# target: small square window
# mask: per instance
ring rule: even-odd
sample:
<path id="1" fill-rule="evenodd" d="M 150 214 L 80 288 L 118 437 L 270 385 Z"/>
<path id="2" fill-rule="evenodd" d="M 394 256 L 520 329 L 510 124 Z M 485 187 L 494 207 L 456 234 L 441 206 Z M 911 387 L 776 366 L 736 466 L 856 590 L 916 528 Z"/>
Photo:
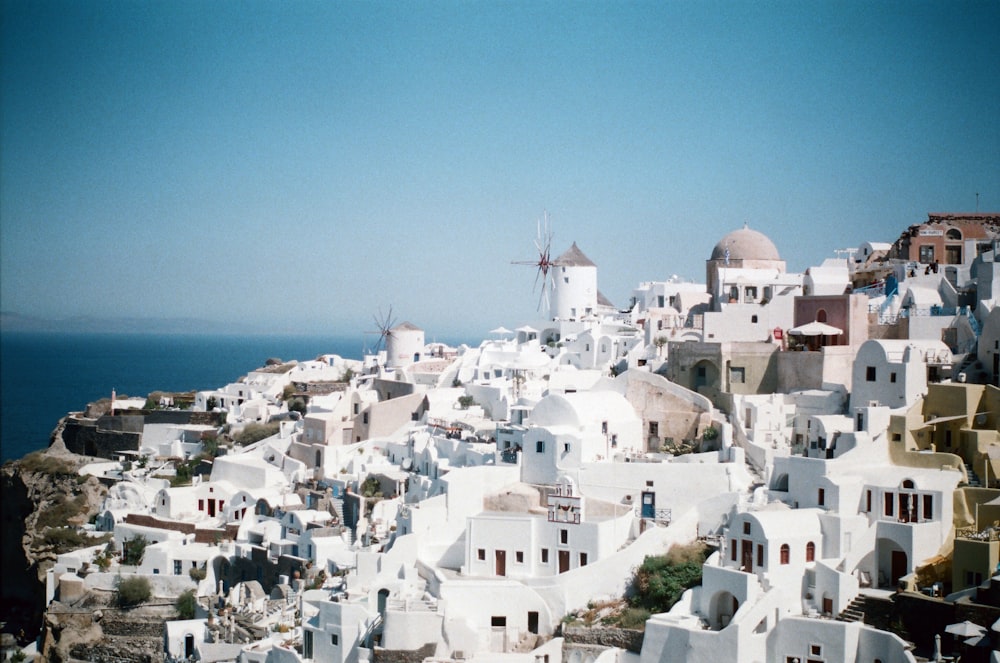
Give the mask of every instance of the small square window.
<path id="1" fill-rule="evenodd" d="M 810 647 L 810 655 L 822 655 L 822 645 L 811 644 Z"/>
<path id="2" fill-rule="evenodd" d="M 523 563 L 524 561 L 524 555 L 523 551 L 515 551 L 515 559 L 516 563 Z"/>
<path id="3" fill-rule="evenodd" d="M 752 315 L 751 318 L 751 322 L 755 324 L 758 323 L 758 316 L 756 315 Z"/>
<path id="4" fill-rule="evenodd" d="M 486 557 L 486 553 L 485 549 L 480 548 L 478 549 L 477 550 L 477 556 L 478 560 L 483 561 L 485 561 Z"/>
<path id="5" fill-rule="evenodd" d="M 544 452 L 545 446 L 545 444 L 543 440 L 540 440 L 536 441 L 536 453 L 540 453 Z"/>
<path id="6" fill-rule="evenodd" d="M 743 525 L 743 533 L 747 535 L 751 535 L 751 524 L 748 522 L 744 522 Z"/>

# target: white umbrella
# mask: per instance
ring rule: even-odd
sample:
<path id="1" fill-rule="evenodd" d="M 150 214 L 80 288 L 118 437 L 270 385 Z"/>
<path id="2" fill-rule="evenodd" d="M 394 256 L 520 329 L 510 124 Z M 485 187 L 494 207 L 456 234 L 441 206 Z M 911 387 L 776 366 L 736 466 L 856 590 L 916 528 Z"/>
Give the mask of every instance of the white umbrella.
<path id="1" fill-rule="evenodd" d="M 519 332 L 531 333 L 533 332 L 537 334 L 538 330 L 532 327 L 525 325 L 526 326 L 519 327 L 515 330 Z"/>
<path id="2" fill-rule="evenodd" d="M 791 329 L 787 332 L 792 335 L 811 336 L 837 336 L 843 333 L 841 329 L 819 322 L 811 322 Z"/>
<path id="3" fill-rule="evenodd" d="M 502 326 L 497 328 L 490 331 L 491 334 L 505 335 L 513 333 L 512 331 Z"/>
<path id="4" fill-rule="evenodd" d="M 945 628 L 945 632 L 963 638 L 971 638 L 975 636 L 983 635 L 987 631 L 984 627 L 966 620 L 962 622 L 949 625 Z"/>

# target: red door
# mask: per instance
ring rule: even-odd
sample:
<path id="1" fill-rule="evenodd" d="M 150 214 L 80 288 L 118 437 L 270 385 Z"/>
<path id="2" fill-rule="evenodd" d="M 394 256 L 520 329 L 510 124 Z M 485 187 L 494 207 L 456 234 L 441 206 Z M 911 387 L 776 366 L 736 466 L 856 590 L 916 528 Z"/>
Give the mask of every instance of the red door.
<path id="1" fill-rule="evenodd" d="M 559 550 L 558 553 L 558 561 L 559 573 L 563 573 L 568 571 L 570 566 L 570 558 L 569 551 L 565 550 Z"/>
<path id="2" fill-rule="evenodd" d="M 741 548 L 742 560 L 742 570 L 749 573 L 753 572 L 753 542 L 748 540 L 743 540 Z"/>
<path id="3" fill-rule="evenodd" d="M 495 553 L 495 571 L 497 576 L 505 576 L 506 563 L 505 561 L 506 551 L 502 550 L 497 550 Z"/>

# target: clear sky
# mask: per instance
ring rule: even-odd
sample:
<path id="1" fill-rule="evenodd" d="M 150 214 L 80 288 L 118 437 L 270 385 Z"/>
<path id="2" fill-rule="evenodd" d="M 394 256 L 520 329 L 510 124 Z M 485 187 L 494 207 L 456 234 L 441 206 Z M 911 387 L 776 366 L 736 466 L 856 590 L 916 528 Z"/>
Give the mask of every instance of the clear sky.
<path id="1" fill-rule="evenodd" d="M 891 241 L 931 211 L 972 211 L 1000 210 L 1000 1 L 984 2 L 664 2 L 447 2 L 3 1 L 0 210 L 0 304 L 5 312 L 59 318 L 77 315 L 179 317 L 250 323 L 264 330 L 358 332 L 381 306 L 435 334 L 485 334 L 496 325 L 514 326 L 537 319 L 532 269 L 509 263 L 533 258 L 537 219 L 548 209 L 557 255 L 574 241 L 599 267 L 599 287 L 614 303 L 624 306 L 637 283 L 678 275 L 703 282 L 705 260 L 722 235 L 747 223 L 771 237 L 791 270 L 800 271 L 862 241 Z"/>

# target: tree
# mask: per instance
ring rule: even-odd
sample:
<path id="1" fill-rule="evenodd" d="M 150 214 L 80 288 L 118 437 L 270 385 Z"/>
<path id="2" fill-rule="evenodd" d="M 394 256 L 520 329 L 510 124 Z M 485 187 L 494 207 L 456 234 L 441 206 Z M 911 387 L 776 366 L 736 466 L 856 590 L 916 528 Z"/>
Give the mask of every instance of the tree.
<path id="1" fill-rule="evenodd" d="M 189 589 L 179 595 L 175 603 L 175 608 L 178 618 L 186 620 L 196 618 L 197 601 L 194 589 Z"/>
<path id="2" fill-rule="evenodd" d="M 215 409 L 218 405 L 218 402 L 215 396 L 210 396 L 206 402 L 206 410 L 211 411 Z"/>
<path id="3" fill-rule="evenodd" d="M 673 546 L 666 555 L 656 556 L 647 556 L 633 577 L 630 588 L 629 604 L 635 608 L 641 608 L 653 613 L 667 612 L 680 598 L 684 591 L 701 583 L 702 567 L 707 550 L 705 546 L 698 544 L 690 546 Z"/>
<path id="4" fill-rule="evenodd" d="M 127 608 L 136 606 L 149 600 L 152 595 L 151 585 L 148 579 L 142 576 L 132 575 L 126 577 L 119 576 L 116 581 L 117 602 L 120 607 Z"/>
<path id="5" fill-rule="evenodd" d="M 468 395 L 465 395 L 458 398 L 458 403 L 461 409 L 466 410 L 472 405 L 476 403 L 473 397 Z"/>

